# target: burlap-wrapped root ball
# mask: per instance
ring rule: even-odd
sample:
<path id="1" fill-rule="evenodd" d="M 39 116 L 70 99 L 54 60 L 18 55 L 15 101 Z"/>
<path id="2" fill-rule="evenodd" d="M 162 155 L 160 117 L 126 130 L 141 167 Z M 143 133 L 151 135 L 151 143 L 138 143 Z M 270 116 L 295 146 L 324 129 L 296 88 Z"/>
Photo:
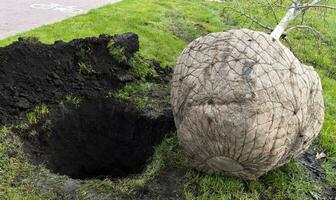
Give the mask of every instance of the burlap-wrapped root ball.
<path id="1" fill-rule="evenodd" d="M 243 29 L 226 32 L 213 33 L 195 40 L 185 49 L 179 59 L 173 75 L 171 95 L 173 111 L 178 134 L 178 138 L 192 165 L 200 170 L 212 173 L 237 176 L 246 179 L 255 179 L 272 169 L 286 163 L 291 159 L 306 150 L 319 133 L 324 117 L 324 106 L 320 79 L 314 69 L 301 63 L 290 50 L 269 35 L 265 33 Z"/>

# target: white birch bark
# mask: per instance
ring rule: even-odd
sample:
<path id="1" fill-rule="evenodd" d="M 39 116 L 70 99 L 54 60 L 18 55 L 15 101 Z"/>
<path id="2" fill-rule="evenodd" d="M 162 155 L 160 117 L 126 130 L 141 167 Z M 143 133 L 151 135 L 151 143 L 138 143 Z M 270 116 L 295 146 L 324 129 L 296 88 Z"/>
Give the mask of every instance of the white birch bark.
<path id="1" fill-rule="evenodd" d="M 299 15 L 304 11 L 310 7 L 316 5 L 321 0 L 314 0 L 309 4 L 300 4 L 300 0 L 294 0 L 291 2 L 293 2 L 289 9 L 287 11 L 285 15 L 279 23 L 275 28 L 271 34 L 272 37 L 276 39 L 279 39 L 283 33 L 284 33 L 288 26 L 288 24 L 292 21 Z"/>

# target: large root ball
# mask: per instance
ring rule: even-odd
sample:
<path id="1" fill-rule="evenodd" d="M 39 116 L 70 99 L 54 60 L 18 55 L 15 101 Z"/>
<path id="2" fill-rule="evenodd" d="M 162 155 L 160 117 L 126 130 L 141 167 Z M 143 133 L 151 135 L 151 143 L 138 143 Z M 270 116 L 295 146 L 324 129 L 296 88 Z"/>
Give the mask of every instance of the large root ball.
<path id="1" fill-rule="evenodd" d="M 174 72 L 171 91 L 173 111 L 178 133 L 179 142 L 185 151 L 192 165 L 200 170 L 212 173 L 237 176 L 246 179 L 255 179 L 272 169 L 284 164 L 307 149 L 321 129 L 324 117 L 324 106 L 320 79 L 314 69 L 301 63 L 292 52 L 268 34 L 244 29 L 225 32 L 213 33 L 195 40 L 185 49 L 179 59 Z"/>

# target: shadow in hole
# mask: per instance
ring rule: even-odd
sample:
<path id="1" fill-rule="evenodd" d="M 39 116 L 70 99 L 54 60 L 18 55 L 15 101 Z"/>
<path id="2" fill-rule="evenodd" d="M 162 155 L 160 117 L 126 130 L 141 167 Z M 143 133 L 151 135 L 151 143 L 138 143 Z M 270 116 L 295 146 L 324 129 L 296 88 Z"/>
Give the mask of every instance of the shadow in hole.
<path id="1" fill-rule="evenodd" d="M 120 102 L 112 99 L 100 98 L 94 98 L 82 103 L 78 108 L 70 108 L 58 114 L 58 116 L 53 118 L 49 134 L 41 134 L 45 136 L 48 135 L 45 139 L 48 164 L 53 172 L 70 176 L 70 177 L 84 179 L 88 178 L 123 177 L 132 174 L 141 172 L 154 151 L 154 146 L 160 143 L 166 135 L 174 129 L 173 117 L 168 117 L 163 115 L 157 118 L 152 118 L 145 115 L 136 109 L 130 104 Z"/>

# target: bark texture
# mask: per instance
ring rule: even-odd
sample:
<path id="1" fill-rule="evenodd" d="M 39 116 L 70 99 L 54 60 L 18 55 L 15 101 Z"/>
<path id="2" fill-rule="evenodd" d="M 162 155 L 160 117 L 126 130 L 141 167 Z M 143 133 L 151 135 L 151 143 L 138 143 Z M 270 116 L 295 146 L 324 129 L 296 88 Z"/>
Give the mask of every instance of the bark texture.
<path id="1" fill-rule="evenodd" d="M 324 117 L 324 108 L 321 83 L 318 75 L 312 67 L 304 65 L 295 57 L 293 53 L 270 35 L 245 29 L 226 32 L 213 33 L 195 40 L 182 52 L 174 72 L 171 91 L 173 112 L 177 128 L 179 141 L 194 167 L 205 172 L 236 176 L 246 179 L 255 179 L 274 168 L 284 164 L 306 150 L 319 133 Z"/>

